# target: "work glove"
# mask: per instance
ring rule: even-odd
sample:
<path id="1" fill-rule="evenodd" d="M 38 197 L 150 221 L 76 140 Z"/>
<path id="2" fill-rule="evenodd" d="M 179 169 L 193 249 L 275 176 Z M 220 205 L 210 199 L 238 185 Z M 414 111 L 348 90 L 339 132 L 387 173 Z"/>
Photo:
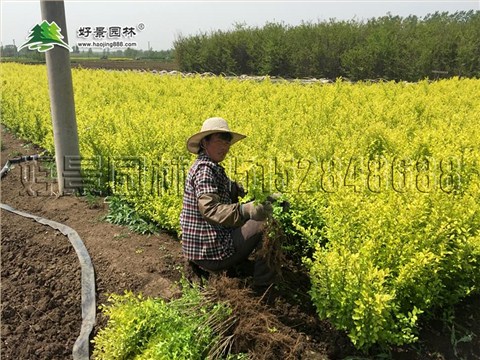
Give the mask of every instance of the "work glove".
<path id="1" fill-rule="evenodd" d="M 266 200 L 272 203 L 277 201 L 278 200 L 282 197 L 282 194 L 278 192 L 274 193 L 268 196 Z"/>
<path id="2" fill-rule="evenodd" d="M 273 213 L 273 208 L 270 202 L 263 202 L 265 203 L 255 205 L 253 201 L 246 203 L 241 205 L 240 210 L 241 214 L 244 219 L 250 219 L 258 221 L 264 221 L 267 217 L 271 217 Z"/>
<path id="3" fill-rule="evenodd" d="M 290 203 L 286 200 L 282 200 L 283 194 L 277 192 L 272 194 L 267 197 L 267 201 L 271 203 L 275 203 L 280 206 L 282 207 L 282 211 L 285 212 L 289 210 L 290 208 Z"/>
<path id="4" fill-rule="evenodd" d="M 231 200 L 234 202 L 238 202 L 238 198 L 240 197 L 241 198 L 245 196 L 246 195 L 246 191 L 244 189 L 242 185 L 237 182 L 232 182 L 231 185 Z"/>

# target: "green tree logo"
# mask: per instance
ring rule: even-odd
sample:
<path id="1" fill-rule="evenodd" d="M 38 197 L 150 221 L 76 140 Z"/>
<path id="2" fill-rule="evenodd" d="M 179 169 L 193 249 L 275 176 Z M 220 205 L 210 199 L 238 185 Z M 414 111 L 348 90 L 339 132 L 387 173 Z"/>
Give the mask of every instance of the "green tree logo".
<path id="1" fill-rule="evenodd" d="M 71 51 L 70 46 L 61 39 L 65 38 L 61 35 L 61 28 L 53 20 L 50 24 L 44 19 L 43 22 L 34 26 L 30 31 L 26 42 L 20 46 L 19 50 L 26 47 L 31 50 L 36 50 L 40 52 L 45 52 L 51 49 L 56 45 L 63 47 Z"/>

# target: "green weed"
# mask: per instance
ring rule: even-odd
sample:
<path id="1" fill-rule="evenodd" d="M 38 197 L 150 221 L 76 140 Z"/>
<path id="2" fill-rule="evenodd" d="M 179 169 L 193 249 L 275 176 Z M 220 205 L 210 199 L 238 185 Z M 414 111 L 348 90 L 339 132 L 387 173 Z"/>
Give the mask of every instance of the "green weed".
<path id="1" fill-rule="evenodd" d="M 158 231 L 158 229 L 156 225 L 143 219 L 138 213 L 127 201 L 120 197 L 116 196 L 111 196 L 106 198 L 106 201 L 109 205 L 109 212 L 103 219 L 113 224 L 122 225 L 126 225 L 132 231 L 142 234 L 152 234 Z"/>

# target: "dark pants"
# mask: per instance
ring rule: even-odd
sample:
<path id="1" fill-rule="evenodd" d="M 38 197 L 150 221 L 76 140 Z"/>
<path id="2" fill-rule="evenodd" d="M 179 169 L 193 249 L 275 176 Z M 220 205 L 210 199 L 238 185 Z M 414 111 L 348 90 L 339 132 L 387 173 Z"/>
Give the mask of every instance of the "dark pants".
<path id="1" fill-rule="evenodd" d="M 234 255 L 222 260 L 194 260 L 193 262 L 202 268 L 213 272 L 227 270 L 247 260 L 249 256 L 256 248 L 261 246 L 264 227 L 264 222 L 251 220 L 248 220 L 243 226 L 234 230 L 232 234 L 233 243 L 235 250 Z M 254 286 L 267 286 L 271 284 L 275 277 L 275 271 L 269 268 L 265 260 L 263 259 L 256 259 L 254 270 Z"/>

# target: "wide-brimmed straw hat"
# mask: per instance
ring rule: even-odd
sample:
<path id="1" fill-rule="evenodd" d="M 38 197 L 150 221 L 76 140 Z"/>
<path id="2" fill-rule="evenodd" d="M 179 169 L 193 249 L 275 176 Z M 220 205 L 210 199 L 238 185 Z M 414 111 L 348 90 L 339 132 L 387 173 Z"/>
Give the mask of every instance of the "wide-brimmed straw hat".
<path id="1" fill-rule="evenodd" d="M 245 138 L 246 136 L 240 133 L 232 132 L 229 128 L 227 123 L 225 119 L 218 117 L 213 117 L 204 121 L 201 130 L 197 133 L 191 136 L 187 141 L 187 148 L 191 153 L 198 154 L 200 147 L 200 143 L 203 138 L 211 134 L 218 133 L 230 133 L 232 136 L 231 145 Z"/>

